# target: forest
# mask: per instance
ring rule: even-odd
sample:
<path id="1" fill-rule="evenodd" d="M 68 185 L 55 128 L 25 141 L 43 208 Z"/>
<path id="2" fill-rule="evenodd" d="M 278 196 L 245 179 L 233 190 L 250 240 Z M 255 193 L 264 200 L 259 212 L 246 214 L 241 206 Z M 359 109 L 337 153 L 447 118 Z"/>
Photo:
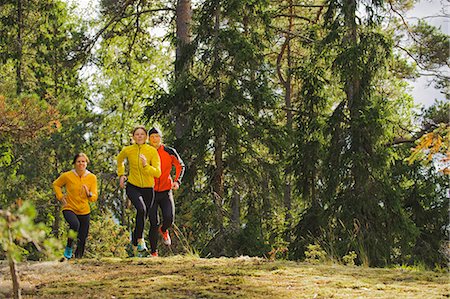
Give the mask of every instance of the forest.
<path id="1" fill-rule="evenodd" d="M 161 128 L 164 143 L 176 148 L 187 168 L 179 190 L 174 191 L 176 212 L 171 248 L 160 254 L 193 254 L 203 257 L 230 257 L 247 256 L 302 261 L 313 251 L 322 252 L 328 259 L 343 263 L 350 258 L 355 264 L 376 267 L 395 265 L 421 265 L 431 269 L 448 266 L 450 251 L 448 214 L 449 210 L 450 143 L 449 36 L 423 19 L 411 24 L 404 15 L 416 4 L 413 0 L 360 1 L 356 0 L 168 0 L 101 0 L 94 4 L 96 13 L 88 19 L 77 12 L 75 5 L 61 0 L 2 0 L 0 6 L 0 191 L 0 259 L 6 259 L 9 224 L 21 213 L 32 220 L 20 225 L 34 227 L 35 235 L 17 237 L 22 250 L 14 252 L 29 260 L 46 259 L 37 242 L 25 243 L 23 239 L 62 240 L 67 234 L 67 227 L 51 184 L 60 174 L 73 168 L 72 159 L 77 152 L 86 152 L 91 162 L 87 167 L 98 179 L 99 199 L 91 208 L 91 228 L 86 251 L 87 256 L 125 257 L 135 212 L 119 185 L 116 158 L 121 149 L 131 142 L 131 130 L 137 125 Z M 415 105 L 408 80 L 427 75 L 444 97 L 426 108 Z"/>

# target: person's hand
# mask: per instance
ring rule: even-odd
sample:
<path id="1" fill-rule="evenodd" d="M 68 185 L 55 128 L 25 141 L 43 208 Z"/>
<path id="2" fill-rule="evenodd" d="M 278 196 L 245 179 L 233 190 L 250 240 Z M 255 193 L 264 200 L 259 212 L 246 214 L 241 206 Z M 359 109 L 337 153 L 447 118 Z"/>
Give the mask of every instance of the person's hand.
<path id="1" fill-rule="evenodd" d="M 179 183 L 175 181 L 175 182 L 172 183 L 172 189 L 175 190 L 179 189 Z"/>
<path id="2" fill-rule="evenodd" d="M 127 179 L 127 177 L 123 175 L 123 176 L 120 177 L 120 188 L 124 189 L 123 188 L 125 187 L 125 183 Z"/>
<path id="3" fill-rule="evenodd" d="M 139 157 L 141 160 L 143 168 L 144 167 L 147 165 L 147 160 L 145 156 L 146 155 L 140 154 Z"/>
<path id="4" fill-rule="evenodd" d="M 67 204 L 67 200 L 66 195 L 63 195 L 63 196 L 60 201 L 61 201 L 62 205 L 62 207 L 65 207 Z"/>
<path id="5" fill-rule="evenodd" d="M 82 187 L 84 190 L 87 197 L 89 197 L 90 193 L 89 189 L 86 185 L 82 185 Z"/>

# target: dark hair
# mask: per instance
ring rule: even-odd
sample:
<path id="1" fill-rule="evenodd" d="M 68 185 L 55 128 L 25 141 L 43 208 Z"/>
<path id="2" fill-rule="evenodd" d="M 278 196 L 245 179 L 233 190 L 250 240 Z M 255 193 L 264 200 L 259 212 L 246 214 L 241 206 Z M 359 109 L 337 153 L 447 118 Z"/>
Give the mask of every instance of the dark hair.
<path id="1" fill-rule="evenodd" d="M 145 133 L 146 135 L 147 133 L 147 131 L 145 127 L 141 125 L 134 127 L 132 131 L 132 136 L 134 136 L 134 134 L 138 129 L 142 129 Z"/>
<path id="2" fill-rule="evenodd" d="M 73 160 L 73 163 L 71 164 L 75 164 L 77 159 L 80 157 L 82 157 L 86 158 L 87 163 L 89 163 L 90 162 L 88 156 L 84 153 L 81 152 L 81 153 L 76 154 Z"/>
<path id="3" fill-rule="evenodd" d="M 158 128 L 154 127 L 150 129 L 148 133 L 148 135 L 157 134 L 161 136 L 162 138 L 162 133 Z"/>

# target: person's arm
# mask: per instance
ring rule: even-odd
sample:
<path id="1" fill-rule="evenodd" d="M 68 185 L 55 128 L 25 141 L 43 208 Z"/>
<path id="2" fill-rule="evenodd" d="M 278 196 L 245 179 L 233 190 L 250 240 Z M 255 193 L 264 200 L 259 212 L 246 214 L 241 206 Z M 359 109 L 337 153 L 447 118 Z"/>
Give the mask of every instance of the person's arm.
<path id="1" fill-rule="evenodd" d="M 66 182 L 67 182 L 66 177 L 64 174 L 61 174 L 53 183 L 53 188 L 55 192 L 56 198 L 60 201 L 62 200 L 65 195 L 64 195 L 62 191 L 62 187 L 65 186 Z"/>
<path id="2" fill-rule="evenodd" d="M 125 173 L 125 167 L 124 163 L 125 159 L 127 156 L 125 148 L 119 153 L 119 154 L 116 159 L 117 161 L 117 173 L 119 177 L 123 176 Z"/>
<path id="3" fill-rule="evenodd" d="M 172 157 L 172 165 L 175 166 L 175 171 L 176 169 L 174 182 L 178 183 L 178 185 L 181 185 L 181 181 L 184 175 L 185 171 L 185 165 L 184 163 L 175 149 L 173 149 L 174 154 Z"/>
<path id="4" fill-rule="evenodd" d="M 91 175 L 93 176 L 91 187 L 89 191 L 88 198 L 88 199 L 90 202 L 94 202 L 97 201 L 98 197 L 97 184 L 97 177 L 95 175 Z"/>
<path id="5" fill-rule="evenodd" d="M 149 156 L 147 157 L 147 161 L 151 161 L 143 168 L 145 173 L 145 174 L 153 177 L 158 178 L 161 176 L 161 164 L 159 155 L 156 149 L 152 148 L 150 148 Z"/>
<path id="6" fill-rule="evenodd" d="M 117 173 L 119 177 L 119 185 L 121 189 L 125 188 L 125 183 L 127 179 L 127 178 L 125 175 L 125 168 L 124 161 L 127 156 L 126 148 L 124 148 L 119 154 L 117 157 Z"/>

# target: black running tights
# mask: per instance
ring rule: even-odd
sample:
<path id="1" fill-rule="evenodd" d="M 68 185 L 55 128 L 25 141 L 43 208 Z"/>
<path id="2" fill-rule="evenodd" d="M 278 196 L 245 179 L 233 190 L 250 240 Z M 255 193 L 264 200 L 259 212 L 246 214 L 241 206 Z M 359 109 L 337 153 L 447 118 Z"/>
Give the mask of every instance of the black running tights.
<path id="1" fill-rule="evenodd" d="M 171 190 L 167 190 L 169 191 L 155 192 L 155 199 L 153 204 L 150 209 L 149 213 L 150 225 L 150 232 L 149 236 L 151 248 L 151 253 L 156 252 L 158 237 L 158 231 L 160 223 L 159 224 L 158 207 L 162 208 L 161 209 L 163 219 L 161 229 L 165 231 L 173 225 L 174 221 L 175 208 L 174 205 L 173 194 Z"/>
<path id="2" fill-rule="evenodd" d="M 136 209 L 136 223 L 135 228 L 132 234 L 132 244 L 137 247 L 137 240 L 143 238 L 143 233 L 145 222 L 146 217 L 147 219 L 148 212 L 153 201 L 154 197 L 154 192 L 153 188 L 141 188 L 128 183 L 126 188 L 126 192 L 128 197 L 131 201 Z"/>
<path id="3" fill-rule="evenodd" d="M 82 215 L 76 215 L 73 211 L 67 210 L 63 210 L 63 215 L 66 221 L 68 222 L 70 230 L 77 232 L 77 247 L 75 253 L 75 258 L 82 258 L 83 254 L 84 254 L 86 241 L 88 235 L 90 218 L 90 214 Z M 68 247 L 72 247 L 73 243 L 73 239 L 68 237 L 67 244 Z"/>

